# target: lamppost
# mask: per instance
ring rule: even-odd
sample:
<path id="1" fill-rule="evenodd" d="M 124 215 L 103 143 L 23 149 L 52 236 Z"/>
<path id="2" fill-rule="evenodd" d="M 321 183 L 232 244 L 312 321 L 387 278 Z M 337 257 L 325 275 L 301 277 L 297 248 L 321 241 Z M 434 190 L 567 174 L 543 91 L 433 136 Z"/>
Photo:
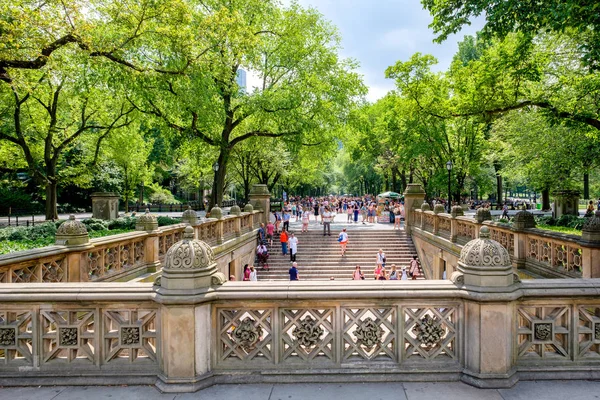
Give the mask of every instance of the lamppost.
<path id="1" fill-rule="evenodd" d="M 446 163 L 446 167 L 448 171 L 448 192 L 447 211 L 449 213 L 451 213 L 451 173 L 453 166 L 453 164 L 451 160 Z"/>
<path id="2" fill-rule="evenodd" d="M 212 165 L 212 168 L 215 174 L 215 177 L 214 182 L 216 183 L 214 189 L 213 187 L 212 195 L 213 202 L 212 207 L 220 207 L 220 205 L 216 203 L 218 202 L 217 194 L 218 190 L 217 188 L 218 184 L 217 175 L 219 168 L 219 164 L 220 163 L 216 162 Z"/>

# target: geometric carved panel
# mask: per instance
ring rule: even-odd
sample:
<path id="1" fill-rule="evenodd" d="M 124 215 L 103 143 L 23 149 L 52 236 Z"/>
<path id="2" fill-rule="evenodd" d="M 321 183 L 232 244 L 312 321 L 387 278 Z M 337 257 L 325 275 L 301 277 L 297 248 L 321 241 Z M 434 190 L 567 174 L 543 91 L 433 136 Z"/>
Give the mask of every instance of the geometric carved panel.
<path id="1" fill-rule="evenodd" d="M 428 360 L 438 358 L 457 359 L 456 346 L 458 310 L 456 307 L 425 307 L 421 308 L 407 307 L 403 307 L 402 311 L 404 315 L 403 349 L 403 359 L 408 359 L 416 357 Z"/>
<path id="2" fill-rule="evenodd" d="M 157 358 L 156 353 L 158 345 L 157 330 L 158 323 L 156 310 L 148 310 L 137 309 L 133 310 L 103 310 L 104 326 L 103 338 L 104 344 L 104 353 L 103 358 L 104 362 L 126 362 L 130 363 L 147 362 L 157 363 Z"/>
<path id="3" fill-rule="evenodd" d="M 33 361 L 32 351 L 33 349 L 33 328 L 32 313 L 28 311 L 8 311 L 4 310 L 0 312 L 0 362 L 4 364 L 20 363 L 25 362 L 31 365 Z"/>
<path id="4" fill-rule="evenodd" d="M 334 309 L 282 309 L 280 317 L 281 329 L 281 337 L 283 349 L 282 354 L 282 360 L 307 361 L 334 361 L 334 352 L 333 348 L 334 342 L 334 329 L 333 327 Z"/>
<path id="5" fill-rule="evenodd" d="M 252 309 L 220 309 L 218 313 L 218 332 L 220 345 L 219 348 L 220 353 L 219 357 L 219 361 L 232 361 L 236 360 L 243 361 L 257 360 L 268 361 L 273 361 L 272 309 Z"/>
<path id="6" fill-rule="evenodd" d="M 41 310 L 42 328 L 42 363 L 53 362 L 63 362 L 70 363 L 74 361 L 88 361 L 94 363 L 96 359 L 95 330 L 95 314 L 94 310 L 85 310 L 45 311 Z"/>
<path id="7" fill-rule="evenodd" d="M 569 343 L 570 311 L 569 307 L 561 306 L 520 306 L 518 309 L 517 320 L 518 325 L 517 329 L 518 357 L 522 359 L 557 358 L 569 358 Z"/>
<path id="8" fill-rule="evenodd" d="M 397 321 L 396 314 L 396 307 L 390 308 L 342 308 L 343 328 L 343 357 L 342 361 L 357 360 L 397 361 L 396 336 L 396 327 Z"/>
<path id="9" fill-rule="evenodd" d="M 583 358 L 593 358 L 600 359 L 600 306 L 578 306 L 578 318 L 577 333 L 576 337 L 578 338 L 578 357 Z"/>

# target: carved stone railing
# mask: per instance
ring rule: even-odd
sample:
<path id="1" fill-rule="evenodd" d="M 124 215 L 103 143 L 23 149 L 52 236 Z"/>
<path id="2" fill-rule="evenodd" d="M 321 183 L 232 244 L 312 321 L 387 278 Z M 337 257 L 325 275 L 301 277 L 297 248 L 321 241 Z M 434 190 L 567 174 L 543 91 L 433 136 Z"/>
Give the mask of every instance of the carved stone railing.
<path id="1" fill-rule="evenodd" d="M 461 249 L 469 241 L 477 237 L 481 225 L 489 226 L 491 238 L 501 243 L 508 251 L 515 267 L 526 269 L 535 276 L 554 278 L 600 277 L 600 271 L 595 265 L 592 255 L 599 246 L 593 244 L 582 242 L 581 237 L 532 228 L 517 230 L 507 224 L 488 221 L 479 224 L 474 218 L 462 216 L 453 217 L 449 214 L 435 214 L 430 211 L 417 210 L 413 210 L 416 223 L 412 232 L 413 237 L 416 241 L 423 240 L 443 252 L 441 256 L 430 249 L 426 249 L 417 243 L 417 248 L 422 253 L 421 258 L 425 271 L 436 269 L 436 259 L 442 258 L 448 266 L 455 265 Z M 447 271 L 447 279 L 452 271 Z"/>
<path id="2" fill-rule="evenodd" d="M 182 237 L 185 224 L 176 224 L 159 228 L 155 231 L 139 231 L 93 239 L 87 245 L 70 246 L 56 245 L 27 251 L 15 252 L 0 256 L 0 283 L 25 283 L 44 282 L 48 283 L 125 280 L 147 272 L 152 272 L 159 268 L 168 249 Z M 252 232 L 259 227 L 263 215 L 263 211 L 254 211 L 250 213 L 243 213 L 239 216 L 227 216 L 221 220 L 213 219 L 206 219 L 194 226 L 195 236 L 213 246 L 217 246 L 227 242 L 241 241 L 238 246 L 245 246 L 245 242 L 254 239 Z M 242 222 L 246 228 L 244 232 L 248 237 L 242 239 Z M 231 244 L 227 249 L 232 250 Z"/>
<path id="3" fill-rule="evenodd" d="M 247 382 L 250 376 L 253 383 L 293 381 L 345 382 L 354 380 L 379 382 L 383 372 L 388 380 L 462 380 L 480 387 L 508 387 L 520 379 L 598 379 L 600 372 L 600 300 L 597 296 L 600 286 L 599 279 L 541 280 L 513 284 L 500 290 L 476 290 L 447 281 L 323 282 L 254 282 L 230 282 L 209 290 L 169 295 L 148 283 L 77 283 L 66 285 L 36 284 L 8 284 L 0 286 L 0 385 L 143 384 L 157 384 L 162 391 L 191 391 L 217 383 Z M 177 377 L 178 371 L 192 371 L 190 376 Z M 179 325 L 172 325 L 173 316 L 181 317 Z M 191 351 L 173 353 L 179 347 Z"/>

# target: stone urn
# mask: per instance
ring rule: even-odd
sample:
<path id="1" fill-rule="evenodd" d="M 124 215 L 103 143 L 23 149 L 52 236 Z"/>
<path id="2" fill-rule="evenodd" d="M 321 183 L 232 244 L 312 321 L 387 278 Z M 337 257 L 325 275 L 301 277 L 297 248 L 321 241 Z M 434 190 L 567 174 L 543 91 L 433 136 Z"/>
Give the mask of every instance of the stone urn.
<path id="1" fill-rule="evenodd" d="M 434 207 L 434 213 L 437 214 L 444 213 L 446 211 L 444 205 L 442 204 L 436 204 Z"/>
<path id="2" fill-rule="evenodd" d="M 476 216 L 476 220 L 478 223 L 482 223 L 485 221 L 491 221 L 492 219 L 491 213 L 489 209 L 490 208 L 484 208 L 482 207 L 477 210 Z"/>
<path id="3" fill-rule="evenodd" d="M 422 202 L 424 203 L 421 206 L 421 211 L 430 211 L 431 209 L 430 205 L 426 202 Z"/>
<path id="4" fill-rule="evenodd" d="M 149 209 L 147 208 L 144 214 L 136 217 L 136 225 L 135 229 L 138 231 L 154 231 L 158 229 L 158 224 L 156 216 L 150 213 Z"/>
<path id="5" fill-rule="evenodd" d="M 586 219 L 582 229 L 582 241 L 585 242 L 600 245 L 600 211 L 595 211 L 594 215 Z"/>
<path id="6" fill-rule="evenodd" d="M 458 216 L 464 216 L 464 211 L 462 207 L 457 205 L 456 205 L 451 208 L 451 215 L 454 219 L 455 218 Z"/>
<path id="7" fill-rule="evenodd" d="M 241 211 L 242 212 L 240 207 L 236 205 L 235 205 L 230 208 L 230 214 L 233 215 L 237 216 L 241 215 Z"/>
<path id="8" fill-rule="evenodd" d="M 223 212 L 221 208 L 217 207 L 213 207 L 210 211 L 210 218 L 219 219 L 223 219 Z"/>
<path id="9" fill-rule="evenodd" d="M 531 228 L 535 228 L 536 226 L 534 215 L 527 211 L 523 210 L 516 213 L 513 219 L 513 228 L 516 230 L 521 230 Z"/>
<path id="10" fill-rule="evenodd" d="M 187 206 L 189 207 L 183 212 L 182 217 L 182 222 L 188 224 L 192 226 L 197 225 L 198 221 L 198 219 L 196 211 L 191 208 L 191 206 Z"/>
<path id="11" fill-rule="evenodd" d="M 55 240 L 55 244 L 59 245 L 74 246 L 88 244 L 90 240 L 86 226 L 81 222 L 76 219 L 74 215 L 70 215 L 68 220 L 60 225 L 56 233 Z"/>

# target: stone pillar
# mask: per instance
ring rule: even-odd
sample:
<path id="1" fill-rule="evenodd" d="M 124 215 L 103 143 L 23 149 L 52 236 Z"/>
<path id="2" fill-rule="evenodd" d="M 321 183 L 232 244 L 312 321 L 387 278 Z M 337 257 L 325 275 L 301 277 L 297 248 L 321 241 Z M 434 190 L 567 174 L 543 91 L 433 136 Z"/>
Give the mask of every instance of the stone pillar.
<path id="1" fill-rule="evenodd" d="M 144 231 L 149 234 L 144 241 L 144 257 L 148 272 L 154 272 L 160 267 L 159 252 L 158 224 L 156 216 L 150 213 L 149 209 L 146 209 L 145 213 L 137 217 L 136 222 L 136 231 Z"/>
<path id="2" fill-rule="evenodd" d="M 563 215 L 579 215 L 579 198 L 580 194 L 578 191 L 568 190 L 562 190 L 553 192 L 554 197 L 555 195 L 554 208 L 554 217 L 558 218 Z"/>
<path id="3" fill-rule="evenodd" d="M 525 230 L 536 227 L 535 219 L 533 214 L 524 210 L 516 213 L 513 219 L 513 224 L 512 229 L 514 233 L 514 247 L 513 262 L 518 269 L 524 269 L 526 265 L 527 251 L 527 234 Z"/>
<path id="4" fill-rule="evenodd" d="M 203 302 L 203 295 L 213 287 L 221 285 L 226 281 L 225 276 L 217 270 L 217 266 L 212 249 L 209 245 L 201 241 L 193 239 L 193 227 L 187 226 L 185 231 L 183 240 L 173 245 L 166 254 L 162 276 L 155 286 L 157 302 L 161 304 L 162 354 L 160 374 L 156 385 L 161 391 L 171 393 L 193 392 L 211 385 L 211 362 L 212 324 L 211 305 Z M 196 301 L 190 300 L 197 297 Z"/>
<path id="5" fill-rule="evenodd" d="M 580 242 L 582 246 L 582 276 L 585 278 L 600 278 L 600 211 L 596 211 L 594 216 L 587 218 L 582 229 L 582 238 Z"/>
<path id="6" fill-rule="evenodd" d="M 414 223 L 414 210 L 420 207 L 425 197 L 425 193 L 421 185 L 417 184 L 408 184 L 404 193 L 405 226 L 405 230 L 410 235 L 412 227 Z"/>
<path id="7" fill-rule="evenodd" d="M 451 235 L 450 240 L 455 243 L 458 235 L 458 224 L 456 218 L 460 216 L 464 216 L 464 211 L 462 207 L 460 206 L 453 206 L 451 210 L 451 214 L 452 218 L 451 223 Z"/>
<path id="8" fill-rule="evenodd" d="M 454 283 L 469 291 L 478 294 L 465 302 L 465 313 L 468 317 L 465 321 L 465 332 L 467 345 L 465 349 L 465 365 L 461 380 L 476 387 L 485 388 L 503 388 L 512 387 L 518 379 L 513 358 L 513 352 L 515 337 L 515 319 L 513 303 L 506 301 L 503 296 L 515 290 L 518 280 L 513 272 L 508 251 L 499 243 L 490 239 L 490 232 L 488 226 L 482 226 L 477 239 L 470 241 L 463 247 L 458 264 L 458 271 L 454 272 L 451 279 Z"/>
<path id="9" fill-rule="evenodd" d="M 241 224 L 241 210 L 239 206 L 235 205 L 231 207 L 230 211 L 230 215 L 231 215 L 235 217 L 234 224 L 234 229 L 235 235 L 236 237 L 240 237 L 242 233 Z"/>
<path id="10" fill-rule="evenodd" d="M 222 244 L 223 242 L 223 213 L 221 208 L 217 207 L 213 207 L 210 212 L 210 217 L 216 219 L 217 219 L 216 228 L 216 240 L 217 244 Z"/>
<path id="11" fill-rule="evenodd" d="M 254 209 L 259 209 L 263 211 L 263 215 L 261 220 L 259 222 L 267 224 L 269 219 L 270 209 L 270 198 L 271 196 L 266 185 L 262 184 L 254 184 L 251 190 L 249 195 L 250 203 Z M 247 211 L 246 209 L 243 211 Z"/>
<path id="12" fill-rule="evenodd" d="M 89 235 L 84 224 L 76 220 L 74 215 L 70 215 L 69 219 L 60 225 L 56 233 L 55 240 L 55 244 L 68 246 L 74 250 L 86 250 L 94 247 L 90 243 Z M 79 252 L 72 252 L 67 255 L 67 271 L 66 282 L 84 282 L 88 280 L 87 267 L 87 257 L 85 253 Z"/>
<path id="13" fill-rule="evenodd" d="M 117 219 L 119 211 L 119 195 L 115 193 L 109 192 L 96 192 L 91 195 L 92 200 L 92 204 L 93 218 L 108 220 Z"/>

